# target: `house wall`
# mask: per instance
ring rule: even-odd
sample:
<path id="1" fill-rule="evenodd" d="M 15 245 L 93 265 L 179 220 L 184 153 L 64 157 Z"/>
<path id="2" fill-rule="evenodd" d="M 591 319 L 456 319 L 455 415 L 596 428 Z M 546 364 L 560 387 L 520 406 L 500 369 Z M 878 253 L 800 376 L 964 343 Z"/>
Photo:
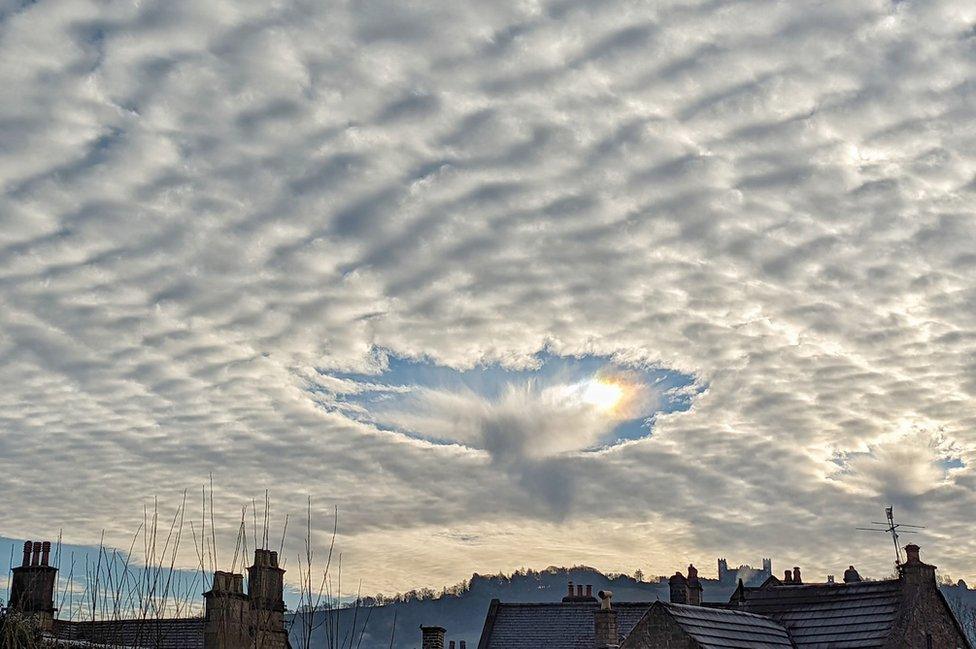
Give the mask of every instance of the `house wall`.
<path id="1" fill-rule="evenodd" d="M 621 645 L 619 649 L 700 649 L 700 645 L 674 622 L 661 608 L 654 608 L 635 627 Z"/>
<path id="2" fill-rule="evenodd" d="M 966 649 L 970 646 L 954 624 L 951 611 L 936 587 L 920 588 L 906 594 L 894 631 L 885 649 Z M 931 644 L 927 637 L 931 635 Z"/>
<path id="3" fill-rule="evenodd" d="M 921 561 L 919 545 L 911 544 L 905 546 L 906 560 L 899 568 L 899 579 L 902 592 L 902 600 L 894 629 L 885 649 L 969 649 L 970 645 L 956 623 L 952 612 L 938 588 L 935 577 L 936 567 Z"/>

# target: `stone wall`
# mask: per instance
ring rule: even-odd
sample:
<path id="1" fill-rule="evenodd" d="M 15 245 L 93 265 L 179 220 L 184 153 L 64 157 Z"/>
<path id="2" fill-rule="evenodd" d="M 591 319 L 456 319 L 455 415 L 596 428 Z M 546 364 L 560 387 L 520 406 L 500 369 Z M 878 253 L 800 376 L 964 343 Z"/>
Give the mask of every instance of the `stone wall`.
<path id="1" fill-rule="evenodd" d="M 951 609 L 938 588 L 935 576 L 935 567 L 920 561 L 918 546 L 910 545 L 906 547 L 908 559 L 900 568 L 900 579 L 903 596 L 894 631 L 885 649 L 966 649 L 970 646 L 957 625 Z"/>
<path id="2" fill-rule="evenodd" d="M 636 626 L 621 645 L 619 649 L 700 649 L 699 644 L 673 621 L 662 609 L 656 607 Z"/>

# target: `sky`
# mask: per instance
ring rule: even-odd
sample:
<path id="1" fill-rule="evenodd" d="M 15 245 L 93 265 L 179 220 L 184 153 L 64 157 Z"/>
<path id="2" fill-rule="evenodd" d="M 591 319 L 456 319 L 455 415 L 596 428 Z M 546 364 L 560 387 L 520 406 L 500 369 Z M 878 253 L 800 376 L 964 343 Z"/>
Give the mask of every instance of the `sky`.
<path id="1" fill-rule="evenodd" d="M 804 575 L 840 574 L 852 562 L 866 575 L 884 576 L 893 570 L 889 539 L 857 531 L 893 505 L 899 520 L 927 527 L 914 539 L 944 574 L 976 581 L 976 221 L 976 4 L 961 0 L 684 1 L 546 0 L 443 2 L 0 0 L 0 537 L 57 539 L 77 547 L 129 547 L 149 506 L 173 517 L 187 491 L 191 512 L 212 477 L 218 565 L 229 566 L 244 507 L 270 493 L 272 539 L 282 534 L 294 584 L 309 498 L 313 545 L 328 548 L 336 508 L 345 582 L 384 592 L 455 583 L 475 573 L 580 563 L 612 571 L 668 574 L 692 561 L 711 575 L 715 559 L 803 567 Z M 191 571 L 197 561 L 191 545 L 177 562 Z"/>

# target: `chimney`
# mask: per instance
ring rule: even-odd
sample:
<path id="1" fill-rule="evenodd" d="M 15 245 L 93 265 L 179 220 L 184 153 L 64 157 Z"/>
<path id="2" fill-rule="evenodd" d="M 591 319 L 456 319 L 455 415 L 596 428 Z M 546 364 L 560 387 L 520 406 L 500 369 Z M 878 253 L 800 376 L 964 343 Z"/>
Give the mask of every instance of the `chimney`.
<path id="1" fill-rule="evenodd" d="M 793 583 L 793 576 L 791 571 L 790 570 L 786 570 L 784 576 L 783 584 L 789 584 Z"/>
<path id="2" fill-rule="evenodd" d="M 444 649 L 446 629 L 438 626 L 421 626 L 422 636 L 422 649 Z"/>
<path id="3" fill-rule="evenodd" d="M 585 594 L 587 598 L 592 598 L 592 585 L 586 585 L 586 590 Z"/>
<path id="4" fill-rule="evenodd" d="M 921 563 L 920 556 L 920 547 L 915 544 L 910 544 L 905 546 L 906 556 L 906 563 Z"/>
<path id="5" fill-rule="evenodd" d="M 48 556 L 50 552 L 50 542 L 28 542 L 24 544 L 22 565 L 12 569 L 12 579 L 10 584 L 9 603 L 10 607 L 35 618 L 42 630 L 48 631 L 52 629 L 55 611 L 54 594 L 57 572 L 56 568 L 48 565 Z M 43 563 L 41 559 L 42 548 L 45 553 Z"/>
<path id="6" fill-rule="evenodd" d="M 846 583 L 854 583 L 862 581 L 861 577 L 858 572 L 852 564 L 844 573 L 843 581 Z"/>
<path id="7" fill-rule="evenodd" d="M 577 584 L 576 589 L 576 594 L 578 598 L 582 598 L 584 595 L 584 586 L 580 584 Z"/>
<path id="8" fill-rule="evenodd" d="M 802 584 L 801 573 L 799 567 L 793 567 L 793 583 L 798 584 Z"/>
<path id="9" fill-rule="evenodd" d="M 40 565 L 47 566 L 49 565 L 49 560 L 51 549 L 51 541 L 44 541 L 42 545 L 42 551 Z"/>
<path id="10" fill-rule="evenodd" d="M 205 602 L 204 642 L 205 649 L 228 649 L 251 646 L 252 642 L 249 631 L 252 616 L 249 601 L 243 590 L 243 574 L 215 571 L 213 574 L 212 589 L 204 594 Z"/>
<path id="11" fill-rule="evenodd" d="M 688 605 L 701 606 L 703 587 L 698 577 L 698 572 L 693 564 L 688 566 L 687 589 L 687 601 Z"/>
<path id="12" fill-rule="evenodd" d="M 670 595 L 670 602 L 676 604 L 688 604 L 688 583 L 685 577 L 678 571 L 669 579 Z"/>
<path id="13" fill-rule="evenodd" d="M 833 584 L 835 583 L 835 579 L 834 575 L 830 574 L 832 575 L 827 575 L 827 583 L 829 584 Z"/>
<path id="14" fill-rule="evenodd" d="M 458 649 L 466 649 L 466 641 L 462 640 L 460 642 L 460 648 Z"/>
<path id="15" fill-rule="evenodd" d="M 285 646 L 287 637 L 284 621 L 283 580 L 284 570 L 279 567 L 277 552 L 266 549 L 255 549 L 253 565 L 248 568 L 248 596 L 250 603 L 253 630 L 256 647 Z"/>
<path id="16" fill-rule="evenodd" d="M 936 588 L 935 575 L 936 566 L 923 563 L 920 558 L 920 549 L 918 545 L 910 544 L 905 547 L 907 559 L 899 568 L 900 578 L 903 583 L 904 587 L 912 589 L 923 588 Z"/>
<path id="17" fill-rule="evenodd" d="M 456 644 L 454 640 L 450 640 L 452 641 L 449 641 L 449 649 L 455 649 Z"/>
<path id="18" fill-rule="evenodd" d="M 574 596 L 574 589 L 573 582 L 570 580 L 568 583 L 568 588 L 567 597 L 569 598 L 573 598 Z"/>
<path id="19" fill-rule="evenodd" d="M 619 630 L 616 610 L 613 610 L 611 604 L 612 592 L 600 590 L 598 594 L 601 602 L 601 608 L 594 613 L 594 627 L 595 649 L 608 649 L 617 647 L 619 640 Z"/>

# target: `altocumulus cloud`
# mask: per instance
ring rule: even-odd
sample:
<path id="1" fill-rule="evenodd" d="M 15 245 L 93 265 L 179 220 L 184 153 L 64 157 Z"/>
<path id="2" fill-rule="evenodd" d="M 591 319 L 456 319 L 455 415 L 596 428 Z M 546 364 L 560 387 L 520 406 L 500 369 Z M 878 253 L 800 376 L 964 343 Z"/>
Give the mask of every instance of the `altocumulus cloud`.
<path id="1" fill-rule="evenodd" d="M 857 560 L 869 571 L 888 571 L 883 549 L 849 533 L 892 497 L 918 522 L 939 529 L 933 560 L 954 574 L 971 578 L 976 412 L 976 227 L 975 10 L 970 1 L 680 2 L 245 2 L 112 2 L 0 1 L 0 485 L 5 499 L 0 521 L 5 536 L 53 535 L 61 525 L 72 543 L 125 542 L 153 493 L 174 499 L 215 471 L 224 543 L 233 543 L 237 505 L 269 486 L 283 511 L 312 494 L 323 512 L 341 508 L 350 571 L 365 578 L 370 591 L 457 580 L 471 571 L 512 567 L 523 548 L 548 545 L 547 564 L 585 560 L 604 568 L 668 572 L 676 562 L 761 552 L 819 574 Z M 652 434 L 597 452 L 584 450 L 596 434 L 539 452 L 518 443 L 491 457 L 485 437 L 451 445 L 403 434 L 325 404 L 309 386 L 331 373 L 381 374 L 376 349 L 462 371 L 479 365 L 526 368 L 542 349 L 563 358 L 600 357 L 680 373 L 707 387 L 686 410 L 658 414 Z M 539 409 L 541 391 L 512 395 L 512 412 Z M 620 542 L 600 547 L 585 531 L 609 525 Z M 559 504 L 538 494 L 555 483 L 573 494 Z M 450 408 L 484 421 L 455 392 Z M 443 529 L 483 543 L 456 543 Z"/>

